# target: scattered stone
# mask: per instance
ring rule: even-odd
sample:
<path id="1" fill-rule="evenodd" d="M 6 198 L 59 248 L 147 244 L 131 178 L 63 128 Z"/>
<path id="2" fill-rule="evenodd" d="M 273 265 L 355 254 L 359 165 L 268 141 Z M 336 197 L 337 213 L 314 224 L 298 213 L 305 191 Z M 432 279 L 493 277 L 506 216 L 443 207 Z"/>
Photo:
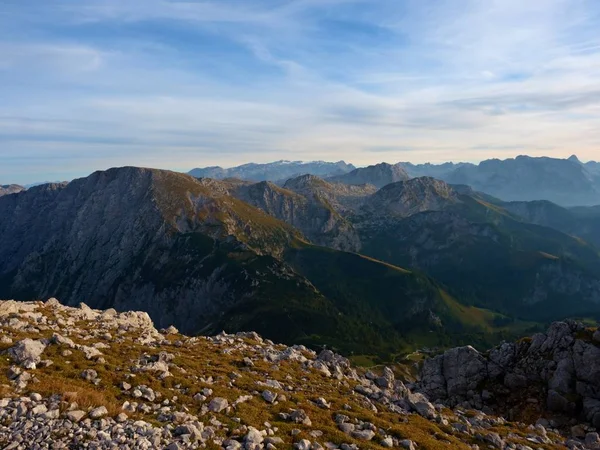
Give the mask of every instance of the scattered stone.
<path id="1" fill-rule="evenodd" d="M 224 398 L 220 397 L 215 397 L 217 398 L 212 399 L 208 406 L 208 410 L 212 412 L 217 412 L 217 413 L 221 412 L 226 409 L 229 405 L 228 401 Z"/>
<path id="2" fill-rule="evenodd" d="M 78 422 L 85 417 L 86 413 L 84 411 L 80 410 L 75 410 L 71 411 L 68 411 L 66 414 L 68 419 L 74 422 Z"/>
<path id="3" fill-rule="evenodd" d="M 270 391 L 268 390 L 264 390 L 261 395 L 264 400 L 269 403 L 273 403 L 275 402 L 277 398 L 277 394 Z"/>
<path id="4" fill-rule="evenodd" d="M 102 406 L 101 406 L 94 409 L 89 413 L 89 417 L 93 419 L 99 419 L 107 415 L 108 411 L 106 407 Z"/>

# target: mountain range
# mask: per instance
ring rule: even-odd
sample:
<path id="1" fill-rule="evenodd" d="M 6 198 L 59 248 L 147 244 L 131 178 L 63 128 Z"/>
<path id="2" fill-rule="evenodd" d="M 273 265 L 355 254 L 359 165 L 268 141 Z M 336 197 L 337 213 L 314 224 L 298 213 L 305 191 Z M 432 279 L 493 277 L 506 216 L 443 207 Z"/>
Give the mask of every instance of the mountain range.
<path id="1" fill-rule="evenodd" d="M 346 353 L 377 355 L 383 359 L 420 347 L 468 343 L 485 347 L 499 340 L 539 328 L 544 322 L 569 316 L 600 317 L 600 256 L 598 251 L 600 210 L 586 207 L 567 209 L 548 202 L 506 202 L 463 185 L 454 185 L 429 177 L 409 178 L 400 170 L 385 164 L 323 179 L 311 174 L 288 179 L 282 186 L 271 182 L 200 178 L 163 170 L 126 167 L 102 171 L 68 183 L 42 185 L 0 198 L 0 297 L 24 300 L 57 295 L 68 305 L 84 300 L 93 307 L 145 310 L 160 327 L 173 324 L 189 333 L 254 330 L 282 342 L 332 346 Z M 373 175 L 391 178 L 379 189 L 375 183 L 361 184 Z"/>
<path id="2" fill-rule="evenodd" d="M 230 177 L 253 181 L 272 181 L 282 185 L 289 179 L 304 174 L 311 174 L 333 181 L 357 185 L 368 183 L 380 188 L 392 182 L 425 176 L 436 178 L 452 184 L 468 185 L 474 189 L 506 201 L 524 201 L 547 200 L 566 207 L 600 205 L 600 163 L 594 162 L 583 163 L 574 155 L 567 159 L 521 156 L 506 160 L 492 159 L 486 160 L 476 165 L 471 163 L 415 164 L 404 162 L 393 164 L 384 163 L 358 168 L 344 162 L 334 163 L 317 162 L 313 163 L 292 163 L 283 161 L 267 164 L 249 164 L 228 169 L 216 168 L 195 169 L 190 172 L 192 176 L 224 179 Z"/>
<path id="3" fill-rule="evenodd" d="M 236 178 L 255 181 L 268 181 L 283 182 L 288 179 L 299 175 L 310 174 L 327 177 L 346 173 L 356 169 L 353 165 L 340 161 L 335 163 L 320 161 L 307 162 L 283 160 L 264 164 L 250 163 L 230 168 L 224 168 L 217 166 L 192 169 L 189 174 L 200 179 L 204 177 L 217 179 Z"/>

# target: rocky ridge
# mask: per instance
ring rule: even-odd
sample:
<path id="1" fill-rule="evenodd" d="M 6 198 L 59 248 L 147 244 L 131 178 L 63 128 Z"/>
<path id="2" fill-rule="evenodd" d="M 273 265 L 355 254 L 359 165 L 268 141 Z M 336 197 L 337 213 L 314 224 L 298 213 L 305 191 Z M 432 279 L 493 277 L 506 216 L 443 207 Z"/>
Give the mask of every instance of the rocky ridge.
<path id="1" fill-rule="evenodd" d="M 318 354 L 302 346 L 286 347 L 261 338 L 255 333 L 221 334 L 211 337 L 187 337 L 171 327 L 157 331 L 146 313 L 93 310 L 83 304 L 78 307 L 63 307 L 55 298 L 44 302 L 0 301 L 0 349 L 6 357 L 0 359 L 0 445 L 7 449 L 80 448 L 109 449 L 155 449 L 222 448 L 231 450 L 292 448 L 301 450 L 402 448 L 407 449 L 461 449 L 494 448 L 508 449 L 599 448 L 598 435 L 591 430 L 580 440 L 563 437 L 549 427 L 508 422 L 504 418 L 461 407 L 452 410 L 442 404 L 435 404 L 398 379 L 391 368 L 369 371 L 351 366 L 348 360 L 325 349 Z"/>

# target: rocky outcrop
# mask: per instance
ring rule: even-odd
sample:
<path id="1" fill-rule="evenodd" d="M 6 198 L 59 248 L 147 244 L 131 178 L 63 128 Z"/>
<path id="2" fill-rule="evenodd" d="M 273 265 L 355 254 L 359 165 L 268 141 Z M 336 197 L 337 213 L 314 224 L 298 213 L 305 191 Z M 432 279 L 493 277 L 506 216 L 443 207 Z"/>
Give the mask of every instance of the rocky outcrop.
<path id="1" fill-rule="evenodd" d="M 573 321 L 554 322 L 547 331 L 513 343 L 505 343 L 483 354 L 471 347 L 455 348 L 424 362 L 420 376 L 419 389 L 433 400 L 454 406 L 485 408 L 511 414 L 516 417 L 526 409 L 535 409 L 539 416 L 557 414 L 556 420 L 559 424 L 562 416 L 575 417 L 589 422 L 595 427 L 600 427 L 600 336 L 598 331 Z"/>

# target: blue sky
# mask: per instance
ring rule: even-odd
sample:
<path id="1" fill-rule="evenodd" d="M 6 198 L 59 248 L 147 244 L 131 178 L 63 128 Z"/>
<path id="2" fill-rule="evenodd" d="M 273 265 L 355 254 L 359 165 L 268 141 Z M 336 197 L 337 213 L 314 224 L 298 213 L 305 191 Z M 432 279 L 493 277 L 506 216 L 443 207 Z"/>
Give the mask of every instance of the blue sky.
<path id="1" fill-rule="evenodd" d="M 281 159 L 344 160 L 360 165 L 383 161 L 477 161 L 492 157 L 506 158 L 522 154 L 567 157 L 574 152 L 583 160 L 600 159 L 600 2 L 593 0 L 224 0 L 209 1 L 123 0 L 3 0 L 0 6 L 0 183 L 69 179 L 113 166 L 134 165 L 184 170 L 209 165 L 229 166 L 250 161 L 263 162 Z"/>

